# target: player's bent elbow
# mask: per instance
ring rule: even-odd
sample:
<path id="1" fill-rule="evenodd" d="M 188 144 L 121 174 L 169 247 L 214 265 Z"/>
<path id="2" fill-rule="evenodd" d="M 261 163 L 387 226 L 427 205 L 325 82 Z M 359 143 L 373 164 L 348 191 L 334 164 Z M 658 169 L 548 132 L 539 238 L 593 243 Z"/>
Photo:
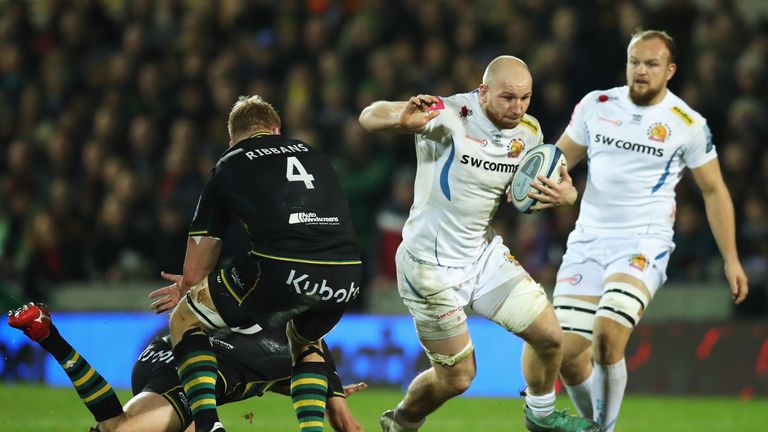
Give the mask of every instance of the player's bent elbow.
<path id="1" fill-rule="evenodd" d="M 359 124 L 368 132 L 378 132 L 384 129 L 376 124 L 375 117 L 373 113 L 373 107 L 372 105 L 365 108 L 361 113 L 358 119 Z"/>

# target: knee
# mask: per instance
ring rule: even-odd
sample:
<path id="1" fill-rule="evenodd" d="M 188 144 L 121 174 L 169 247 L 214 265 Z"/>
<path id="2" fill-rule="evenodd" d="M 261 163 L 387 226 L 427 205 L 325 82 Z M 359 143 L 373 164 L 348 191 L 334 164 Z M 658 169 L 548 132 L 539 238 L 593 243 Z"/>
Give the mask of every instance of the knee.
<path id="1" fill-rule="evenodd" d="M 560 327 L 553 327 L 551 330 L 544 333 L 537 340 L 529 342 L 529 343 L 540 356 L 553 356 L 563 351 L 563 333 Z"/>
<path id="2" fill-rule="evenodd" d="M 476 374 L 476 369 L 473 367 L 469 368 L 465 367 L 454 371 L 446 376 L 442 381 L 445 392 L 451 397 L 457 396 L 462 394 L 467 390 L 468 390 Z"/>
<path id="3" fill-rule="evenodd" d="M 613 364 L 619 361 L 623 358 L 623 353 L 624 349 L 619 338 L 615 337 L 609 333 L 596 333 L 594 337 L 593 345 L 595 360 L 597 363 L 604 364 Z"/>
<path id="4" fill-rule="evenodd" d="M 589 376 L 591 357 L 591 351 L 588 349 L 581 353 L 569 352 L 566 349 L 560 368 L 560 375 L 563 381 L 567 385 L 576 385 L 585 381 Z"/>

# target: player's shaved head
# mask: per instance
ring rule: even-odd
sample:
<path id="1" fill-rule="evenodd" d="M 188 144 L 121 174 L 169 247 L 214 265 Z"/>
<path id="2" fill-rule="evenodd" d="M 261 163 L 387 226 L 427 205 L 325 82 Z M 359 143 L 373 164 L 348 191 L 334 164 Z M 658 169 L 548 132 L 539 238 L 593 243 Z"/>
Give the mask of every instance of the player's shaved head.
<path id="1" fill-rule="evenodd" d="M 505 55 L 494 58 L 488 65 L 483 75 L 482 84 L 490 86 L 498 82 L 499 78 L 505 79 L 512 78 L 516 81 L 528 79 L 532 81 L 530 72 L 526 63 L 517 57 L 509 55 Z"/>
<path id="2" fill-rule="evenodd" d="M 522 119 L 529 105 L 532 93 L 532 76 L 525 62 L 514 56 L 505 55 L 494 58 L 488 65 L 483 76 L 483 81 L 479 88 L 480 102 L 488 118 L 500 129 L 510 129 L 516 127 Z"/>

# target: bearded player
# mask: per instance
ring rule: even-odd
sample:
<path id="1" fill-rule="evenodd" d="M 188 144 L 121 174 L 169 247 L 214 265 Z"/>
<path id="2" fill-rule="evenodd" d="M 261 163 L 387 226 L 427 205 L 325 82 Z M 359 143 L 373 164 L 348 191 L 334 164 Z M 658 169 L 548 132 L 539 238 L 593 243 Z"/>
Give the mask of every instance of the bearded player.
<path id="1" fill-rule="evenodd" d="M 634 34 L 628 46 L 626 71 L 627 85 L 587 94 L 575 108 L 569 125 L 557 143 L 570 167 L 588 158 L 588 179 L 575 229 L 569 236 L 566 253 L 558 273 L 553 303 L 564 332 L 564 356 L 560 373 L 570 396 L 580 413 L 606 426 L 606 432 L 614 430 L 628 379 L 624 355 L 626 343 L 653 296 L 666 280 L 666 267 L 674 247 L 675 187 L 687 167 L 703 195 L 708 221 L 724 262 L 724 271 L 734 302 L 741 303 L 748 295 L 748 282 L 737 253 L 733 205 L 720 171 L 717 155 L 706 120 L 666 87 L 676 71 L 674 40 L 664 31 L 647 30 Z M 557 194 L 572 194 L 570 183 L 544 191 L 534 197 L 555 206 L 564 199 Z"/>

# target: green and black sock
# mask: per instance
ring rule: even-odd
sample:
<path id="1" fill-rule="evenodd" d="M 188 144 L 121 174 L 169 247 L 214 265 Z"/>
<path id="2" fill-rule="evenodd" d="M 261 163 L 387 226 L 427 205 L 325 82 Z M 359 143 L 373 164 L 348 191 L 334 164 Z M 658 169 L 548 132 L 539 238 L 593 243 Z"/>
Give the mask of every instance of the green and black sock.
<path id="1" fill-rule="evenodd" d="M 178 344 L 173 349 L 178 375 L 189 400 L 190 409 L 198 431 L 202 430 L 209 431 L 219 419 L 216 409 L 216 384 L 218 372 L 217 361 L 207 334 L 198 328 L 186 332 Z"/>
<path id="2" fill-rule="evenodd" d="M 102 421 L 116 417 L 123 414 L 122 406 L 114 391 L 107 381 L 62 337 L 55 326 L 51 325 L 49 336 L 38 343 L 55 358 L 68 376 L 81 399 L 94 416 L 96 421 Z"/>
<path id="3" fill-rule="evenodd" d="M 328 390 L 328 371 L 324 362 L 301 362 L 294 365 L 291 380 L 291 396 L 301 432 L 318 432 L 323 431 L 325 410 Z"/>

